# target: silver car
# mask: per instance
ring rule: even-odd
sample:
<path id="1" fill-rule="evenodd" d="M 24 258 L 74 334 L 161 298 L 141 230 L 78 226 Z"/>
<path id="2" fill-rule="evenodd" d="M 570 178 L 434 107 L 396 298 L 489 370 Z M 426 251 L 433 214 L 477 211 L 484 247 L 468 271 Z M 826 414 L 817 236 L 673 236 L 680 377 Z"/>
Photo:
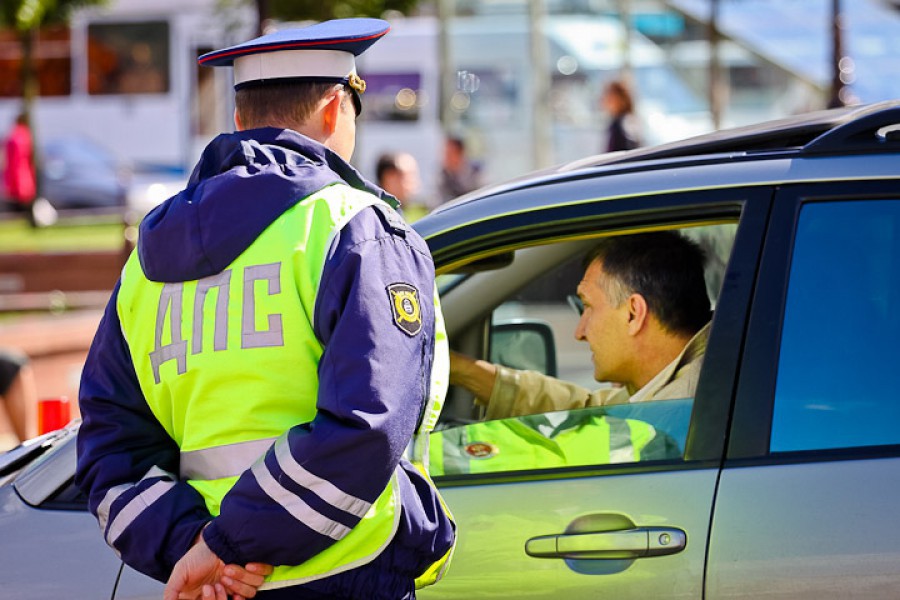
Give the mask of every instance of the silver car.
<path id="1" fill-rule="evenodd" d="M 599 237 L 674 228 L 707 250 L 707 287 L 715 309 L 703 367 L 695 397 L 605 408 L 603 415 L 648 423 L 672 439 L 677 455 L 646 460 L 620 459 L 562 466 L 530 462 L 524 446 L 517 467 L 492 468 L 489 458 L 468 469 L 435 471 L 435 479 L 459 525 L 460 541 L 446 579 L 420 593 L 421 598 L 784 598 L 799 599 L 896 597 L 900 586 L 900 521 L 892 518 L 900 476 L 900 375 L 895 342 L 900 335 L 900 102 L 817 113 L 622 154 L 596 157 L 475 193 L 443 206 L 414 225 L 433 249 L 451 346 L 460 352 L 594 387 L 589 349 L 572 337 L 578 317 L 569 304 L 581 274 L 580 259 Z M 82 496 L 73 487 L 75 425 L 17 449 L 0 460 L 0 588 L 18 598 L 159 598 L 162 585 L 123 566 L 104 544 Z M 451 388 L 439 427 L 443 434 L 483 421 L 483 413 L 465 390 Z"/>

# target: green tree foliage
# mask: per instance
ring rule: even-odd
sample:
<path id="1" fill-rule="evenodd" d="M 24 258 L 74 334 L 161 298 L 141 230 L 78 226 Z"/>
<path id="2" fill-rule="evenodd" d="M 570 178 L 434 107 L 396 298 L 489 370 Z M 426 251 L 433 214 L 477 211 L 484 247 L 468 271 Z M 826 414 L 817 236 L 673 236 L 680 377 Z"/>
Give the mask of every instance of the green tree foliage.
<path id="1" fill-rule="evenodd" d="M 67 22 L 73 10 L 86 6 L 106 5 L 106 0 L 1 0 L 0 5 L 0 27 L 12 28 L 17 32 L 22 49 L 22 75 L 23 103 L 25 112 L 30 114 L 33 99 L 37 94 L 37 85 L 34 61 L 34 45 L 37 32 L 42 26 Z"/>
<path id="2" fill-rule="evenodd" d="M 94 6 L 106 4 L 108 0 L 1 0 L 0 5 L 0 25 L 13 28 L 21 32 L 25 32 L 39 28 L 43 25 L 55 23 L 66 22 L 74 9 L 86 6 Z"/>
<path id="3" fill-rule="evenodd" d="M 331 1 L 315 0 L 264 0 L 269 18 L 294 21 L 299 20 L 309 20 L 322 21 L 336 18 L 359 17 L 381 17 L 386 11 L 396 11 L 407 14 L 413 10 L 419 2 L 415 0 L 335 0 Z"/>

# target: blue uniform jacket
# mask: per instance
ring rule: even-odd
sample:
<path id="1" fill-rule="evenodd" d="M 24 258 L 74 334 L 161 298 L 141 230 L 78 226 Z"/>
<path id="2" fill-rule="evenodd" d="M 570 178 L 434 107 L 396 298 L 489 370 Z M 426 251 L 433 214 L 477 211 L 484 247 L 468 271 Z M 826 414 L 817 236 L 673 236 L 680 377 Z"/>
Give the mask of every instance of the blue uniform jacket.
<path id="1" fill-rule="evenodd" d="M 374 206 L 356 215 L 336 238 L 324 267 L 314 329 L 325 350 L 319 366 L 320 384 L 315 421 L 294 426 L 288 437 L 293 456 L 304 457 L 305 468 L 358 498 L 375 499 L 384 488 L 398 463 L 401 467 L 402 514 L 398 533 L 378 561 L 381 581 L 351 574 L 355 585 L 391 587 L 395 583 L 384 579 L 384 570 L 398 574 L 400 586 L 450 549 L 454 533 L 433 489 L 403 455 L 421 413 L 423 400 L 408 383 L 408 375 L 422 376 L 423 356 L 390 344 L 420 344 L 408 336 L 384 335 L 383 329 L 397 327 L 384 305 L 366 300 L 383 296 L 387 284 L 405 280 L 419 289 L 425 302 L 433 288 L 433 265 L 426 243 L 404 223 Z M 179 448 L 155 419 L 141 393 L 116 312 L 117 286 L 104 314 L 83 371 L 79 400 L 83 421 L 78 440 L 77 484 L 89 495 L 89 507 L 106 528 L 111 527 L 131 499 L 159 481 L 167 481 L 168 491 L 134 517 L 117 537 L 115 546 L 129 566 L 164 581 L 203 527 L 207 544 L 227 563 L 267 562 L 274 564 L 299 564 L 334 542 L 295 520 L 260 489 L 247 471 L 223 500 L 220 516 L 212 520 L 200 495 L 188 483 L 178 482 Z M 206 148 L 185 190 L 154 209 L 141 224 L 138 250 L 144 272 L 152 280 L 170 282 L 194 280 L 218 273 L 244 251 L 270 223 L 301 199 L 327 185 L 341 182 L 391 200 L 327 148 L 291 130 L 260 129 L 219 136 Z M 126 489 L 108 506 L 101 506 L 110 489 Z M 306 503 L 318 502 L 308 490 L 296 491 Z M 434 339 L 433 322 L 424 321 L 430 339 Z"/>

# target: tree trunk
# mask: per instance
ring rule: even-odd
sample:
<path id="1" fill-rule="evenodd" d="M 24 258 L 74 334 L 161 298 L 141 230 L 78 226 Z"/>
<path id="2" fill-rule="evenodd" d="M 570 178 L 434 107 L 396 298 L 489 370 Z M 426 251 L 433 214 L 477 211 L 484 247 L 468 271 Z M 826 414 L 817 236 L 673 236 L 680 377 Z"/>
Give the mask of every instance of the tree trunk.
<path id="1" fill-rule="evenodd" d="M 36 120 L 34 116 L 34 107 L 35 101 L 39 94 L 39 84 L 36 71 L 35 49 L 37 42 L 39 29 L 35 28 L 30 28 L 19 33 L 22 52 L 21 74 L 22 88 L 22 111 L 26 116 L 28 126 L 31 132 L 32 140 L 31 156 L 35 171 L 35 199 L 42 196 L 41 176 L 42 166 L 38 150 L 38 139 L 36 133 Z M 33 214 L 29 212 L 31 224 L 34 225 Z"/>
<path id="2" fill-rule="evenodd" d="M 830 94 L 827 106 L 829 108 L 841 107 L 846 105 L 842 69 L 842 63 L 844 56 L 843 31 L 843 16 L 841 10 L 840 0 L 832 0 L 831 7 L 832 58 L 831 64 L 832 78 Z"/>
<path id="3" fill-rule="evenodd" d="M 22 49 L 21 78 L 22 84 L 22 109 L 31 120 L 35 97 L 39 94 L 34 54 L 37 37 L 38 29 L 28 29 L 19 33 L 20 44 Z"/>
<path id="4" fill-rule="evenodd" d="M 258 35 L 263 35 L 265 26 L 269 16 L 269 0 L 256 0 L 257 15 L 258 19 L 257 30 Z"/>

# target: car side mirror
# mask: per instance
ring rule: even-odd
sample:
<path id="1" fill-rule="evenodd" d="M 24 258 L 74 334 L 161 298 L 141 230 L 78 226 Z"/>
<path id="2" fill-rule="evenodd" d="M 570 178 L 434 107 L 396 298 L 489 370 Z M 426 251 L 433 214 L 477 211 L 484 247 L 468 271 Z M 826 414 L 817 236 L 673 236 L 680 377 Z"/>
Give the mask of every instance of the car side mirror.
<path id="1" fill-rule="evenodd" d="M 557 363 L 554 337 L 551 326 L 544 321 L 518 319 L 492 324 L 490 335 L 490 361 L 515 369 L 536 371 L 553 377 L 557 377 Z"/>

